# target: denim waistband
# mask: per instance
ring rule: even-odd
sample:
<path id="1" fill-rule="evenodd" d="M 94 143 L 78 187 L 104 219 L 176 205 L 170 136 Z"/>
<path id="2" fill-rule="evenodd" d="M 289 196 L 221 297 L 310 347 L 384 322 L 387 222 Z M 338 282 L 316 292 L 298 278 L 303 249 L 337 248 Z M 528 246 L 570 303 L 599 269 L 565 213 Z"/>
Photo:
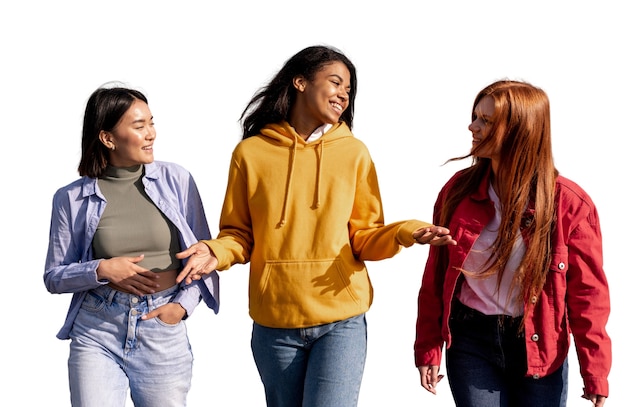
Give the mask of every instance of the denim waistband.
<path id="1" fill-rule="evenodd" d="M 467 306 L 457 299 L 456 298 L 453 302 L 451 315 L 454 320 L 461 321 L 471 321 L 472 323 L 484 325 L 492 325 L 496 324 L 502 327 L 514 327 L 518 328 L 523 320 L 523 316 L 514 317 L 509 315 L 500 314 L 492 315 L 487 315 L 479 311 Z"/>
<path id="2" fill-rule="evenodd" d="M 179 286 L 175 285 L 167 289 L 151 294 L 141 296 L 116 290 L 107 285 L 103 285 L 91 290 L 104 298 L 110 303 L 114 302 L 119 304 L 134 305 L 140 302 L 145 302 L 152 303 L 153 300 L 173 295 L 179 290 Z"/>

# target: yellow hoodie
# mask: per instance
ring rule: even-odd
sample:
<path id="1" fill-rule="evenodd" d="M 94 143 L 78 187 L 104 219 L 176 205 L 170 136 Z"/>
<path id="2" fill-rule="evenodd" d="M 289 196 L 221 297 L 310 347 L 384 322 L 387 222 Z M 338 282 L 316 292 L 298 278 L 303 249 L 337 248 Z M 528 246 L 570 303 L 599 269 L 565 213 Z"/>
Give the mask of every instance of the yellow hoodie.
<path id="1" fill-rule="evenodd" d="M 380 260 L 394 256 L 401 248 L 413 245 L 412 231 L 431 223 L 413 220 L 384 225 L 383 212 L 376 172 L 367 147 L 353 135 L 345 123 L 335 124 L 317 141 L 307 144 L 287 122 L 265 126 L 259 135 L 242 140 L 232 153 L 228 184 L 220 220 L 220 232 L 216 239 L 205 241 L 219 260 L 217 270 L 226 270 L 234 264 L 250 262 L 249 295 L 249 312 L 253 320 L 263 326 L 281 328 L 300 328 L 338 321 L 366 312 L 372 303 L 373 291 L 364 261 Z"/>

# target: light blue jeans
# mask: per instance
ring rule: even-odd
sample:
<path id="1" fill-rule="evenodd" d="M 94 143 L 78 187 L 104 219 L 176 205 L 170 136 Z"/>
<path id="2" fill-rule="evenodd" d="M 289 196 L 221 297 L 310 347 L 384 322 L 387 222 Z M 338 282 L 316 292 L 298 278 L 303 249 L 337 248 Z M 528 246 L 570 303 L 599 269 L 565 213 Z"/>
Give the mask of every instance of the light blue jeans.
<path id="1" fill-rule="evenodd" d="M 366 356 L 367 330 L 365 315 L 363 314 L 342 321 L 308 328 L 294 329 L 280 329 L 264 327 L 254 323 L 251 342 L 253 354 L 260 376 L 265 388 L 267 407 L 352 407 L 357 405 Z"/>
<path id="2" fill-rule="evenodd" d="M 119 407 L 125 405 L 128 388 L 135 407 L 177 407 L 186 405 L 186 398 L 191 382 L 193 357 L 184 321 L 174 325 L 167 324 L 156 318 L 144 321 L 139 318 L 150 311 L 169 302 L 178 290 L 177 286 L 151 295 L 140 297 L 114 290 L 107 286 L 102 286 L 89 292 L 84 300 L 71 332 L 70 353 L 68 363 L 72 407 Z"/>

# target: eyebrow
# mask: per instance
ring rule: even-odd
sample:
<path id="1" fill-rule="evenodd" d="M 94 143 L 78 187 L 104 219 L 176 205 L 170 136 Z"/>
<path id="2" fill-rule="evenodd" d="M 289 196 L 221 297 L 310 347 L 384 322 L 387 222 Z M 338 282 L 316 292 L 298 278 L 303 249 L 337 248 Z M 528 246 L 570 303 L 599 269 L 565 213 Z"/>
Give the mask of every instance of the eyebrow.
<path id="1" fill-rule="evenodd" d="M 153 121 L 154 119 L 152 115 L 148 120 L 144 119 L 138 119 L 131 122 L 131 124 L 147 122 L 148 121 Z"/>

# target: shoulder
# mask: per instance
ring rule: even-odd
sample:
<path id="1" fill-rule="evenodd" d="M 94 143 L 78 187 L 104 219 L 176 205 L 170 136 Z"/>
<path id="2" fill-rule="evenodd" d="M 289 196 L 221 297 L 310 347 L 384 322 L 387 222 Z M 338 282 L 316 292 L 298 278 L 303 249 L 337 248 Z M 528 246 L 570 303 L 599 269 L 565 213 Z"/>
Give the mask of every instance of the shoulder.
<path id="1" fill-rule="evenodd" d="M 53 202 L 55 206 L 68 205 L 72 202 L 72 206 L 77 202 L 82 200 L 96 193 L 96 185 L 97 179 L 84 176 L 56 190 L 53 197 Z"/>
<path id="2" fill-rule="evenodd" d="M 556 179 L 556 190 L 558 199 L 574 204 L 583 205 L 588 205 L 591 207 L 595 206 L 591 197 L 582 187 L 573 181 L 560 175 Z"/>
<path id="3" fill-rule="evenodd" d="M 160 161 L 155 161 L 145 165 L 146 169 L 146 173 L 150 172 L 151 168 L 157 171 L 166 172 L 172 172 L 189 173 L 182 165 L 172 162 Z"/>
<path id="4" fill-rule="evenodd" d="M 191 173 L 181 165 L 173 162 L 155 161 L 152 163 L 145 165 L 145 180 L 154 184 L 162 191 L 184 191 L 191 187 L 195 188 L 195 181 Z"/>
<path id="5" fill-rule="evenodd" d="M 329 130 L 324 136 L 325 143 L 330 147 L 337 147 L 342 153 L 347 155 L 351 154 L 355 156 L 363 156 L 370 159 L 370 153 L 369 149 L 364 141 L 353 134 L 352 131 L 343 121 Z"/>
<path id="6" fill-rule="evenodd" d="M 234 146 L 233 153 L 235 154 L 239 152 L 249 150 L 253 151 L 257 146 L 265 144 L 271 144 L 271 139 L 260 134 L 253 136 L 241 140 Z"/>
<path id="7" fill-rule="evenodd" d="M 95 188 L 96 180 L 97 179 L 84 176 L 84 177 L 79 178 L 68 184 L 57 189 L 54 195 L 59 196 L 73 195 L 81 193 L 85 189 Z"/>
<path id="8" fill-rule="evenodd" d="M 579 185 L 573 181 L 560 175 L 556 179 L 556 203 L 560 219 L 565 217 L 577 219 L 587 218 L 590 223 L 597 223 L 597 209 L 590 195 Z"/>
<path id="9" fill-rule="evenodd" d="M 354 136 L 350 137 L 345 137 L 341 139 L 340 140 L 351 148 L 357 149 L 358 151 L 362 151 L 369 152 L 369 150 L 365 142 L 358 138 Z"/>
<path id="10" fill-rule="evenodd" d="M 467 168 L 462 169 L 453 174 L 445 183 L 442 188 L 441 187 L 442 192 L 447 191 L 455 187 L 459 181 L 465 177 L 468 173 L 470 171 L 471 167 L 467 167 Z"/>
<path id="11" fill-rule="evenodd" d="M 185 168 L 181 165 L 176 163 L 163 161 L 156 161 L 145 165 L 145 173 L 146 177 L 150 178 L 171 177 L 182 177 L 187 178 L 191 176 L 190 172 Z"/>

